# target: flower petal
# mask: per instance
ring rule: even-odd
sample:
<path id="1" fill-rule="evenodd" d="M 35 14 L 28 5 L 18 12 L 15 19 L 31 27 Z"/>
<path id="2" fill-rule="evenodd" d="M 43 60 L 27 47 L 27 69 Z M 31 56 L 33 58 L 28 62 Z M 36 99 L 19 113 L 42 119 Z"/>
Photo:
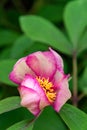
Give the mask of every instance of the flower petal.
<path id="1" fill-rule="evenodd" d="M 26 73 L 34 76 L 35 75 L 33 71 L 28 67 L 25 61 L 27 57 L 26 57 L 19 59 L 14 66 L 13 70 L 10 74 L 9 76 L 10 80 L 11 80 L 17 84 L 20 84 L 22 81 Z"/>
<path id="2" fill-rule="evenodd" d="M 52 81 L 54 85 L 55 89 L 57 89 L 59 84 L 60 84 L 61 81 L 62 83 L 62 80 L 64 77 L 65 76 L 61 71 L 57 70 Z"/>
<path id="3" fill-rule="evenodd" d="M 54 49 L 49 48 L 50 52 L 52 53 L 55 58 L 57 65 L 57 69 L 61 71 L 62 73 L 63 71 L 63 61 L 60 55 L 53 50 Z"/>
<path id="4" fill-rule="evenodd" d="M 39 85 L 38 81 L 34 78 L 28 75 L 25 75 L 23 82 L 22 81 L 21 85 L 33 90 L 37 92 L 40 97 L 40 104 L 39 105 L 40 109 L 43 109 L 45 106 L 50 105 L 50 104 L 46 96 L 44 91 L 40 85 Z"/>
<path id="5" fill-rule="evenodd" d="M 58 86 L 58 91 L 56 99 L 53 105 L 53 108 L 58 112 L 61 108 L 71 96 L 71 93 L 68 86 L 68 79 L 65 77 Z"/>
<path id="6" fill-rule="evenodd" d="M 25 107 L 32 113 L 36 116 L 39 114 L 40 110 L 39 105 L 40 101 L 40 97 L 37 92 L 32 89 L 22 86 L 19 86 L 18 88 L 22 101 L 21 99 L 21 104 L 24 108 Z"/>
<path id="7" fill-rule="evenodd" d="M 52 54 L 48 51 L 49 52 L 38 52 L 34 53 L 29 56 L 28 57 L 26 61 L 26 62 L 29 66 L 36 74 L 38 76 L 45 77 L 46 78 L 50 78 L 48 79 L 52 78 L 55 73 L 56 69 L 56 63 L 54 58 Z"/>

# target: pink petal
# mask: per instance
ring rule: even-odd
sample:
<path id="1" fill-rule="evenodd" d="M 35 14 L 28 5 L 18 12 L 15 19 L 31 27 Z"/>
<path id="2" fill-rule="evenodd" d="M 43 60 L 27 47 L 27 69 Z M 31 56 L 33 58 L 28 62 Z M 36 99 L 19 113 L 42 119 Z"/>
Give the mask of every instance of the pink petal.
<path id="1" fill-rule="evenodd" d="M 40 109 L 42 109 L 46 106 L 50 104 L 46 96 L 44 91 L 40 85 L 39 85 L 38 81 L 34 78 L 28 75 L 25 75 L 23 82 L 22 81 L 21 85 L 33 90 L 37 92 L 40 97 L 40 104 L 39 105 Z"/>
<path id="2" fill-rule="evenodd" d="M 32 89 L 22 86 L 18 87 L 18 88 L 21 98 L 21 104 L 24 108 L 25 107 L 32 113 L 36 116 L 39 114 L 40 110 L 39 106 L 40 100 L 40 95 L 38 95 L 38 93 Z"/>
<path id="3" fill-rule="evenodd" d="M 61 108 L 71 96 L 71 93 L 69 89 L 68 83 L 68 79 L 66 77 L 60 82 L 62 83 L 58 84 L 58 91 L 56 99 L 53 105 L 53 108 L 58 112 Z"/>
<path id="4" fill-rule="evenodd" d="M 54 85 L 55 89 L 57 89 L 57 88 L 60 83 L 61 81 L 62 83 L 62 80 L 64 77 L 65 76 L 61 71 L 57 70 L 52 81 Z"/>
<path id="5" fill-rule="evenodd" d="M 52 78 L 55 73 L 56 69 L 56 63 L 54 58 L 52 54 L 48 51 L 49 52 L 38 52 L 34 53 L 29 56 L 28 57 L 26 61 L 26 62 L 29 66 L 36 74 L 37 76 L 41 76 L 46 78 L 50 78 L 48 79 Z"/>
<path id="6" fill-rule="evenodd" d="M 51 53 L 52 53 L 55 58 L 55 60 L 57 64 L 57 69 L 62 72 L 63 72 L 63 61 L 60 55 L 53 50 L 54 49 L 49 48 Z"/>
<path id="7" fill-rule="evenodd" d="M 28 67 L 25 61 L 27 57 L 25 57 L 20 59 L 19 59 L 15 65 L 14 66 L 13 70 L 10 74 L 9 76 L 10 80 L 11 80 L 16 83 L 19 84 L 21 83 L 26 73 L 34 76 L 35 75 L 33 71 Z"/>

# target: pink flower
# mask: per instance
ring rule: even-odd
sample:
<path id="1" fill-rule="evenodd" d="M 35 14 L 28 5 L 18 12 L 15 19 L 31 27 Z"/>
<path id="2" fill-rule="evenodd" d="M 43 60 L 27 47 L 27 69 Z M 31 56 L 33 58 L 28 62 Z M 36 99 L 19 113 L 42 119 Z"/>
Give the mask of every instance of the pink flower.
<path id="1" fill-rule="evenodd" d="M 20 94 L 21 98 L 21 105 L 25 107 L 32 113 L 35 115 L 38 115 L 43 108 L 49 105 L 53 105 L 51 106 L 58 112 L 65 103 L 71 96 L 71 93 L 68 86 L 68 78 L 69 76 L 64 74 L 63 67 L 63 63 L 62 59 L 59 54 L 58 54 L 53 50 L 50 48 L 49 47 L 49 51 L 43 52 L 36 52 L 20 59 L 14 66 L 13 71 L 10 73 L 9 78 L 14 82 L 19 85 L 18 90 Z"/>

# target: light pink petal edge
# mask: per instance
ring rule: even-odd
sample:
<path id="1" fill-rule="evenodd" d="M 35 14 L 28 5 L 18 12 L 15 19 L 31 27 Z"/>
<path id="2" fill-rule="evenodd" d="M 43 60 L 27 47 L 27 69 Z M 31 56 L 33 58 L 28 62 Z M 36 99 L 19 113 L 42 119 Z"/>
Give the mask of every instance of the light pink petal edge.
<path id="1" fill-rule="evenodd" d="M 12 71 L 9 76 L 9 79 L 16 83 L 16 84 L 20 84 L 22 81 L 26 73 L 34 76 L 35 75 L 33 71 L 27 66 L 26 62 L 25 62 L 27 57 L 26 57 L 19 59 L 14 66 Z"/>
<path id="2" fill-rule="evenodd" d="M 53 85 L 54 83 L 54 87 L 56 90 L 58 86 L 62 80 L 65 76 L 65 74 L 58 70 L 57 70 L 52 81 Z"/>
<path id="3" fill-rule="evenodd" d="M 58 112 L 59 112 L 61 108 L 67 101 L 71 96 L 71 92 L 70 92 L 68 83 L 68 79 L 65 77 L 58 86 L 58 91 L 56 99 L 53 105 L 53 108 Z"/>
<path id="4" fill-rule="evenodd" d="M 19 86 L 18 89 L 19 92 L 21 97 L 21 104 L 22 106 L 27 108 L 30 112 L 36 116 L 40 113 L 39 102 L 40 104 L 40 95 L 38 95 L 38 93 L 32 89 L 24 87 L 25 86 Z"/>
<path id="5" fill-rule="evenodd" d="M 57 65 L 57 69 L 62 72 L 63 72 L 63 61 L 61 56 L 53 50 L 54 49 L 49 48 L 50 52 L 52 53 L 55 58 L 56 63 Z"/>

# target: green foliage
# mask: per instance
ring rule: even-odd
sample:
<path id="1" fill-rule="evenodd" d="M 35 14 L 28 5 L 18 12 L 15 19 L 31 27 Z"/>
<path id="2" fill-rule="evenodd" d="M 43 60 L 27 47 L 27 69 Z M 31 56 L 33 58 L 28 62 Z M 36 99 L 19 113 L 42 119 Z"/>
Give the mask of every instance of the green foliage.
<path id="1" fill-rule="evenodd" d="M 22 121 L 17 123 L 8 128 L 7 130 L 18 130 L 22 128 L 22 129 L 31 130 L 33 129 L 33 124 L 30 124 L 29 127 L 27 125 L 29 124 L 29 120 L 24 120 Z"/>
<path id="2" fill-rule="evenodd" d="M 64 5 L 62 4 L 53 5 L 49 4 L 51 5 L 46 5 L 41 8 L 38 12 L 37 15 L 38 15 L 47 19 L 54 22 L 62 21 L 63 15 L 63 13 Z M 56 12 L 57 12 L 57 13 L 56 14 Z"/>
<path id="3" fill-rule="evenodd" d="M 12 1 L 6 0 L 1 0 L 0 3 L 0 130 L 22 130 L 20 129 L 27 130 L 68 130 L 66 129 L 75 130 L 87 130 L 87 72 L 87 26 L 87 0 L 74 0 L 76 1 L 68 0 L 33 0 L 35 1 L 30 0 L 20 1 L 22 0 L 17 1 L 13 0 Z M 64 61 L 64 69 L 66 73 L 70 73 L 72 79 L 70 82 L 69 86 L 72 93 L 71 105 L 67 104 L 64 105 L 59 113 L 57 113 L 50 107 L 45 108 L 39 117 L 35 118 L 26 108 L 22 108 L 20 104 L 20 96 L 19 98 L 16 85 L 9 80 L 9 74 L 12 70 L 14 65 L 18 59 L 25 56 L 37 51 L 47 51 L 49 47 L 51 47 L 60 53 Z M 74 102 L 73 103 L 74 91 L 74 79 L 77 79 L 77 96 L 78 108 L 73 106 Z M 73 64 L 72 59 L 77 61 Z M 76 78 L 73 78 L 73 76 L 76 76 Z M 73 75 L 75 73 L 76 71 L 76 75 Z M 77 67 L 77 71 L 76 68 L 74 68 Z"/>
<path id="4" fill-rule="evenodd" d="M 27 48 L 30 48 L 32 46 L 33 42 L 33 41 L 24 35 L 22 36 L 21 36 L 15 41 L 13 46 L 12 47 L 11 52 L 11 56 L 14 58 L 18 58 L 22 57 L 25 52 L 26 52 Z M 19 50 L 20 50 L 20 51 L 19 52 Z M 16 52 L 16 53 L 15 54 L 15 52 Z"/>
<path id="5" fill-rule="evenodd" d="M 1 130 L 5 130 L 11 126 L 12 126 L 18 122 L 21 122 L 23 120 L 32 120 L 33 119 L 33 115 L 32 117 L 31 113 L 28 113 L 30 112 L 23 108 L 19 108 L 14 110 L 1 114 L 0 117 L 0 128 Z"/>
<path id="6" fill-rule="evenodd" d="M 65 105 L 64 105 L 60 112 L 60 114 L 61 118 L 62 118 L 69 128 L 71 130 L 87 130 L 87 114 L 86 114 L 80 110 L 71 105 L 67 104 Z"/>
<path id="7" fill-rule="evenodd" d="M 25 34 L 32 39 L 38 41 L 48 44 L 62 52 L 66 53 L 67 54 L 71 54 L 71 50 L 72 46 L 71 48 L 69 41 L 68 40 L 60 30 L 58 29 L 47 20 L 44 19 L 38 16 L 34 16 L 33 15 L 29 16 L 24 16 L 20 17 L 20 21 L 21 27 Z M 40 29 L 38 32 L 37 30 L 40 28 Z"/>
<path id="8" fill-rule="evenodd" d="M 87 5 L 87 3 L 83 1 L 79 0 L 81 1 L 77 1 L 71 2 L 68 4 L 67 4 L 64 14 L 64 19 L 67 31 L 68 31 L 68 34 L 72 43 L 74 46 L 76 48 L 80 38 L 85 28 L 87 23 L 86 20 L 87 22 L 85 15 L 85 14 L 87 11 L 86 5 L 85 7 L 84 4 Z"/>
<path id="9" fill-rule="evenodd" d="M 78 55 L 85 50 L 87 50 L 87 41 L 86 43 L 87 39 L 87 31 L 85 31 L 82 36 L 79 42 L 78 47 L 77 53 Z"/>
<path id="10" fill-rule="evenodd" d="M 0 68 L 0 73 L 2 76 L 0 78 L 0 82 L 10 85 L 16 85 L 12 83 L 9 79 L 9 73 L 10 73 L 12 69 L 14 64 L 15 64 L 16 60 L 2 60 L 1 62 L 0 60 L 0 64 L 1 70 Z"/>
<path id="11" fill-rule="evenodd" d="M 63 121 L 61 119 L 59 115 L 57 115 L 57 113 L 50 107 L 49 107 L 45 108 L 45 109 L 36 121 L 34 125 L 34 129 L 32 130 L 54 130 L 52 129 L 59 130 L 57 129 L 62 130 L 67 130 L 67 128 Z"/>
<path id="12" fill-rule="evenodd" d="M 78 81 L 79 85 L 79 89 L 85 93 L 86 95 L 87 93 L 87 67 L 86 67 L 83 73 L 79 79 L 79 83 Z"/>
<path id="13" fill-rule="evenodd" d="M 19 35 L 17 32 L 11 30 L 5 29 L 0 29 L 0 47 L 4 45 L 12 44 L 15 40 L 16 39 L 20 36 Z"/>
<path id="14" fill-rule="evenodd" d="M 2 113 L 10 111 L 18 108 L 21 107 L 20 104 L 20 98 L 17 96 L 13 96 L 15 97 L 11 97 L 1 100 L 0 103 L 0 114 L 2 114 Z"/>

